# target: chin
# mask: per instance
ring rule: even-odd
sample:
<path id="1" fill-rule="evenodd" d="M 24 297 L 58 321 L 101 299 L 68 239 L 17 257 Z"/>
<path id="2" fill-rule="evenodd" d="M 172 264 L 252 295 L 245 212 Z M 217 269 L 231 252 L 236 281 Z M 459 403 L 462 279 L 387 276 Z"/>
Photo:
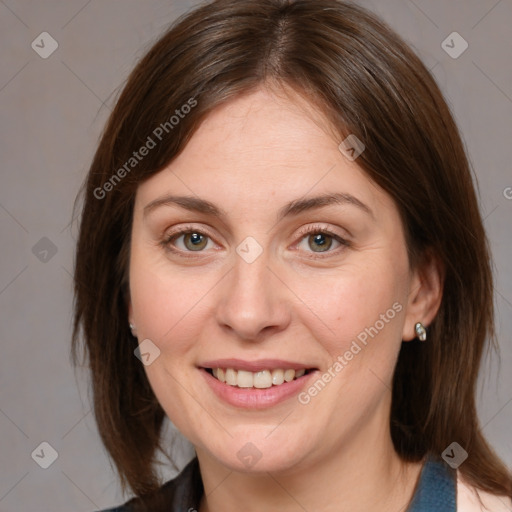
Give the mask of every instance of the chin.
<path id="1" fill-rule="evenodd" d="M 274 473 L 285 472 L 297 467 L 306 458 L 312 447 L 306 445 L 311 443 L 311 437 L 308 439 L 309 443 L 299 435 L 296 436 L 283 430 L 283 435 L 279 436 L 274 433 L 269 436 L 267 427 L 262 434 L 258 435 L 237 435 L 216 446 L 208 446 L 209 443 L 203 445 L 210 457 L 227 468 L 233 471 L 248 473 L 259 473 L 270 472 Z"/>

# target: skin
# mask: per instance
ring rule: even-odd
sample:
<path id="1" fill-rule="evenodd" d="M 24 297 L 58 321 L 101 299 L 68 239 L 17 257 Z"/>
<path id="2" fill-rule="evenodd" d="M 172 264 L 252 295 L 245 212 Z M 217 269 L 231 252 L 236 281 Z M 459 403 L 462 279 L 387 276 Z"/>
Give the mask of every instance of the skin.
<path id="1" fill-rule="evenodd" d="M 410 501 L 422 464 L 404 464 L 394 451 L 389 430 L 392 376 L 401 343 L 415 338 L 414 325 L 418 320 L 429 326 L 441 301 L 441 271 L 435 261 L 429 259 L 421 269 L 410 269 L 400 215 L 391 197 L 370 180 L 356 164 L 343 156 L 326 122 L 300 95 L 278 94 L 264 87 L 218 108 L 206 118 L 181 154 L 166 168 L 139 186 L 134 207 L 130 268 L 130 321 L 136 326 L 139 342 L 148 338 L 160 349 L 160 356 L 145 369 L 154 392 L 169 418 L 195 447 L 206 492 L 199 510 L 220 511 L 249 510 L 314 511 L 398 511 Z M 264 410 L 245 410 L 222 402 L 204 381 L 197 366 L 207 360 L 232 357 L 251 361 L 267 357 L 303 363 L 324 373 L 366 327 L 371 326 L 397 302 L 403 307 L 307 405 L 300 404 L 295 396 Z M 325 206 L 275 222 L 278 210 L 289 201 L 335 191 L 352 194 L 371 209 L 373 216 L 350 204 Z M 193 196 L 208 200 L 227 211 L 225 219 L 190 211 L 175 205 L 160 206 L 144 216 L 144 206 L 168 194 Z M 208 238 L 197 252 L 187 236 L 179 236 L 172 242 L 179 254 L 164 248 L 165 236 L 190 224 Z M 248 235 L 255 239 L 264 251 L 253 263 L 247 263 L 235 250 Z M 236 455 L 250 441 L 262 456 L 250 469 Z M 313 236 L 326 227 L 350 243 L 346 247 L 327 235 L 328 250 L 323 252 Z M 299 233 L 305 227 L 321 228 L 308 234 Z"/>

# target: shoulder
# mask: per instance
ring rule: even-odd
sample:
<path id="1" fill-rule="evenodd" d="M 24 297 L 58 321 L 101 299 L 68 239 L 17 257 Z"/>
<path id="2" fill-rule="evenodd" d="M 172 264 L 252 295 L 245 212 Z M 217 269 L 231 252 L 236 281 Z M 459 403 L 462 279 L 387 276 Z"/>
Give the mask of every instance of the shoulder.
<path id="1" fill-rule="evenodd" d="M 103 510 L 98 512 L 188 512 L 186 511 L 197 509 L 203 492 L 204 492 L 200 475 L 198 461 L 195 457 L 175 478 L 167 482 L 154 492 L 143 497 L 134 497 L 127 502 L 120 506 Z"/>
<path id="2" fill-rule="evenodd" d="M 506 496 L 499 496 L 477 489 L 466 481 L 465 481 L 459 471 L 457 471 L 457 512 L 512 512 L 512 500 Z"/>

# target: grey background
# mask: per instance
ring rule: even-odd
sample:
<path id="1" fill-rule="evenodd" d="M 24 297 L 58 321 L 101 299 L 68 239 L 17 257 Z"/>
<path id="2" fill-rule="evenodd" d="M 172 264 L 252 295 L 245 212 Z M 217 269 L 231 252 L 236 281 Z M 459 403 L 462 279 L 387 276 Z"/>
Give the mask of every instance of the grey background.
<path id="1" fill-rule="evenodd" d="M 98 137 L 120 87 L 135 62 L 177 16 L 199 3 L 194 1 L 90 0 L 54 1 L 0 0 L 0 130 L 1 177 L 0 194 L 0 347 L 0 511 L 89 511 L 119 504 L 130 496 L 123 496 L 99 439 L 91 411 L 85 370 L 73 371 L 69 361 L 73 255 L 77 222 L 71 223 L 72 204 L 90 163 Z M 510 225 L 512 206 L 512 122 L 512 38 L 509 26 L 512 20 L 512 0 L 414 0 L 360 1 L 386 19 L 417 51 L 435 75 L 459 122 L 478 180 L 481 206 L 495 259 L 497 327 L 501 348 L 501 374 L 496 356 L 485 360 L 478 396 L 479 412 L 485 434 L 505 462 L 512 467 L 512 371 L 512 285 Z M 50 33 L 60 46 L 48 59 L 42 59 L 30 45 L 44 30 Z M 58 457 L 48 469 L 42 469 L 30 455 L 45 440 L 58 452 Z M 470 44 L 467 50 L 455 60 L 440 45 L 455 30 Z M 177 446 L 182 465 L 192 454 L 185 441 Z M 166 480 L 174 474 L 170 467 L 161 473 Z"/>

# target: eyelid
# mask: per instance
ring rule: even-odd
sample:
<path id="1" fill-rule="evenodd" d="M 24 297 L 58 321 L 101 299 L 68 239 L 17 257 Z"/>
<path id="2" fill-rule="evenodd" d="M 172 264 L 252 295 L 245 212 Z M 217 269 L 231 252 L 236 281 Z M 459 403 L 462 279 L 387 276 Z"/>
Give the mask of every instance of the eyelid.
<path id="1" fill-rule="evenodd" d="M 164 236 L 165 239 L 169 240 L 178 235 L 181 235 L 192 232 L 197 233 L 208 235 L 210 238 L 215 239 L 211 231 L 207 228 L 201 227 L 199 228 L 195 226 L 190 224 L 191 225 L 181 225 L 177 228 L 166 233 Z"/>
<path id="2" fill-rule="evenodd" d="M 344 236 L 340 233 L 339 233 L 334 229 L 322 224 L 317 223 L 315 224 L 311 224 L 306 226 L 298 231 L 298 236 L 302 236 L 313 233 L 325 233 L 330 235 L 343 241 L 346 241 Z"/>

